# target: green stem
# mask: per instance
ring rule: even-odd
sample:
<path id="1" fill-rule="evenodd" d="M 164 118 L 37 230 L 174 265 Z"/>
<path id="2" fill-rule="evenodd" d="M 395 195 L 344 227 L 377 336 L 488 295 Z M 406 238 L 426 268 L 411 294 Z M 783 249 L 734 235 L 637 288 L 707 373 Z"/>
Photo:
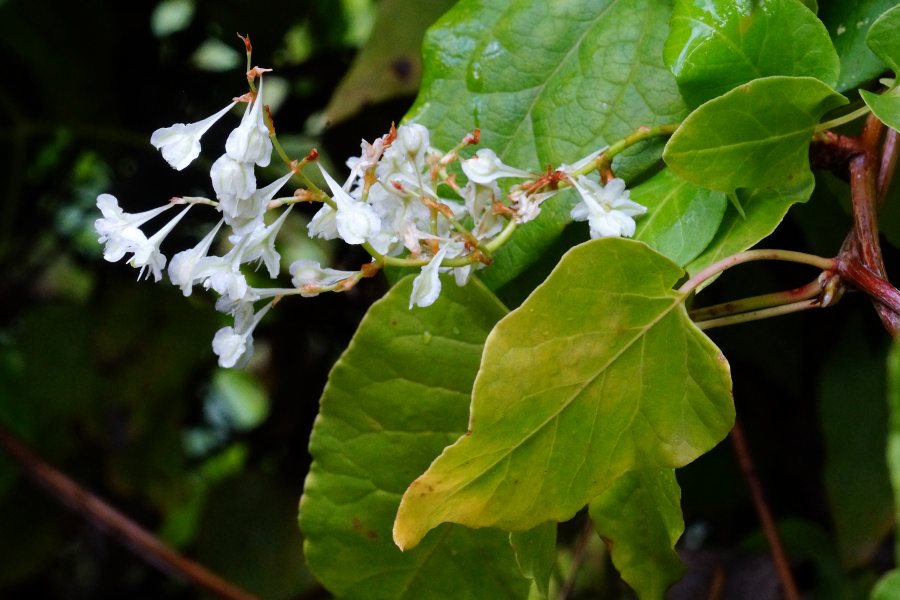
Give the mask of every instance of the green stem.
<path id="1" fill-rule="evenodd" d="M 749 250 L 725 258 L 707 267 L 692 277 L 680 287 L 678 291 L 685 294 L 691 293 L 710 278 L 736 265 L 748 262 L 762 260 L 774 260 L 792 262 L 813 266 L 826 271 L 834 270 L 834 260 L 810 254 L 792 251 L 769 249 L 762 249 L 758 250 Z"/>
<path id="2" fill-rule="evenodd" d="M 815 133 L 820 133 L 850 122 L 867 115 L 870 111 L 869 106 L 865 105 L 858 109 L 842 116 L 820 124 L 815 129 Z"/>
<path id="3" fill-rule="evenodd" d="M 695 326 L 702 330 L 748 322 L 769 318 L 815 308 L 821 308 L 820 301 L 816 298 L 814 299 L 771 307 L 759 310 L 753 311 L 700 321 L 695 321 Z"/>
<path id="4" fill-rule="evenodd" d="M 581 168 L 570 173 L 571 176 L 583 175 L 591 172 L 611 162 L 613 158 L 635 144 L 659 136 L 672 135 L 679 127 L 680 123 L 667 124 L 652 127 L 644 126 L 640 127 L 625 137 L 612 144 L 595 159 Z"/>

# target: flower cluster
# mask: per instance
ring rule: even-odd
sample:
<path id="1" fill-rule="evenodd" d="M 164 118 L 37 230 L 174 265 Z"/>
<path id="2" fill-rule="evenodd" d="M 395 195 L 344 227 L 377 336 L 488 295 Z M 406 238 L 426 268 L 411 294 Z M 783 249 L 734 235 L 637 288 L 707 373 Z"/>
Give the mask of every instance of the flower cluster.
<path id="1" fill-rule="evenodd" d="M 538 175 L 505 164 L 491 149 L 483 148 L 464 160 L 458 154 L 464 147 L 479 143 L 479 131 L 469 134 L 453 149 L 445 153 L 430 146 L 430 133 L 422 124 L 403 124 L 371 143 L 362 141 L 360 155 L 347 160 L 350 176 L 341 184 L 319 165 L 329 193 L 315 187 L 301 172 L 318 155 L 314 150 L 302 161 L 291 161 L 282 155 L 288 172 L 269 184 L 259 188 L 254 168 L 269 166 L 276 135 L 263 98 L 263 69 L 256 67 L 247 72 L 251 91 L 202 121 L 159 129 L 152 134 L 151 142 L 174 169 L 182 170 L 201 154 L 201 137 L 240 102 L 247 103 L 240 123 L 227 137 L 224 153 L 211 165 L 210 176 L 215 198 L 177 197 L 164 206 L 137 214 L 124 213 L 115 197 L 103 193 L 96 201 L 103 216 L 94 223 L 107 261 L 117 261 L 131 253 L 130 264 L 159 282 L 167 262 L 159 245 L 191 207 L 197 204 L 215 207 L 221 218 L 195 247 L 176 253 L 168 262 L 168 279 L 188 297 L 197 284 L 218 294 L 216 309 L 233 317 L 235 323 L 216 332 L 212 345 L 222 367 L 244 366 L 253 354 L 253 331 L 278 298 L 289 295 L 314 296 L 326 291 L 346 291 L 387 264 L 420 269 L 413 283 L 409 306 L 428 307 L 441 293 L 441 273 L 451 273 L 458 285 L 465 285 L 473 271 L 492 263 L 491 254 L 506 242 L 516 227 L 537 217 L 542 203 L 567 186 L 576 189 L 581 201 L 570 211 L 573 220 L 588 221 L 592 237 L 634 235 L 634 218 L 646 210 L 629 199 L 623 180 L 613 178 L 604 185 L 589 177 L 602 151 L 595 152 L 573 164 Z M 324 268 L 314 261 L 300 260 L 290 265 L 292 287 L 255 288 L 247 282 L 244 265 L 264 265 L 273 280 L 280 275 L 280 257 L 274 242 L 294 203 L 311 201 L 323 203 L 307 227 L 310 236 L 362 246 L 373 258 L 356 272 Z M 140 227 L 177 204 L 185 207 L 148 238 Z M 294 175 L 308 187 L 283 198 L 275 198 Z M 220 256 L 209 254 L 224 227 L 231 248 Z M 458 161 L 467 182 L 459 186 L 452 164 Z M 503 193 L 500 180 L 519 179 Z M 285 207 L 277 217 L 267 219 L 267 213 Z M 257 302 L 268 301 L 257 311 Z"/>

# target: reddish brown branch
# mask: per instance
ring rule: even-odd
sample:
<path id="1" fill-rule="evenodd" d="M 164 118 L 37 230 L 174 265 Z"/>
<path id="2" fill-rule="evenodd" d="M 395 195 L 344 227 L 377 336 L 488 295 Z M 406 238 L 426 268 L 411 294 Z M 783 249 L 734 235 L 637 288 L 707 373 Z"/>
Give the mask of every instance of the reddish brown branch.
<path id="1" fill-rule="evenodd" d="M 889 128 L 886 134 L 884 143 L 882 149 L 882 154 L 877 186 L 879 202 L 883 201 L 890 187 L 898 157 L 898 131 L 891 128 Z"/>
<path id="2" fill-rule="evenodd" d="M 0 445 L 21 467 L 25 475 L 59 501 L 130 549 L 144 560 L 167 574 L 185 579 L 219 597 L 228 600 L 258 600 L 255 596 L 226 581 L 199 564 L 183 556 L 164 544 L 160 540 L 58 470 L 48 464 L 29 449 L 10 432 L 0 425 Z"/>
<path id="3" fill-rule="evenodd" d="M 580 569 L 586 557 L 587 547 L 590 540 L 594 533 L 594 529 L 593 524 L 590 518 L 586 516 L 584 525 L 576 542 L 572 565 L 568 576 L 558 596 L 558 600 L 568 600 L 574 591 Z"/>
<path id="4" fill-rule="evenodd" d="M 750 490 L 753 503 L 757 513 L 765 536 L 769 545 L 775 567 L 782 585 L 786 600 L 800 600 L 800 596 L 790 568 L 790 564 L 771 512 L 766 501 L 762 486 L 760 482 L 740 423 L 736 420 L 730 435 L 742 473 Z"/>

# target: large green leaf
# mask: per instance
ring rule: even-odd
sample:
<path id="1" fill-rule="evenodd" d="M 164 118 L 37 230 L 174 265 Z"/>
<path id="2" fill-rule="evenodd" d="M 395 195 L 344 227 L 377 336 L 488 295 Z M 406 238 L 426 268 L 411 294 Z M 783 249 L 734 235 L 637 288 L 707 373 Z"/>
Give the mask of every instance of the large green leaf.
<path id="1" fill-rule="evenodd" d="M 766 190 L 738 191 L 738 201 L 743 211 L 743 215 L 733 206 L 729 205 L 726 211 L 720 227 L 714 238 L 705 251 L 687 266 L 688 273 L 694 274 L 717 261 L 750 248 L 774 231 L 781 222 L 791 206 L 797 203 L 806 202 L 810 197 L 815 186 L 815 180 L 811 173 L 807 172 L 805 177 L 795 186 L 778 190 Z"/>
<path id="2" fill-rule="evenodd" d="M 670 9 L 669 1 L 647 0 L 578 0 L 554 4 L 552 11 L 542 0 L 464 0 L 442 18 L 425 38 L 423 88 L 407 118 L 432 128 L 435 147 L 450 148 L 475 127 L 481 128 L 482 145 L 494 149 L 506 163 L 522 168 L 544 171 L 547 164 L 571 163 L 642 126 L 669 123 L 683 118 L 685 111 L 673 77 L 661 60 Z M 546 203 L 539 218 L 519 229 L 481 278 L 493 289 L 510 280 L 541 254 L 568 224 L 571 195 L 566 193 Z M 615 162 L 616 173 L 628 180 L 659 158 L 660 143 L 644 144 Z"/>
<path id="3" fill-rule="evenodd" d="M 631 198 L 648 208 L 648 214 L 638 220 L 634 238 L 642 241 L 681 266 L 685 265 L 695 258 L 706 248 L 718 229 L 726 209 L 727 200 L 724 194 L 708 190 L 689 183 L 672 174 L 667 168 L 631 190 Z"/>
<path id="4" fill-rule="evenodd" d="M 871 50 L 867 44 L 866 38 L 870 27 L 881 14 L 896 5 L 896 0 L 856 0 L 852 1 L 835 1 L 823 2 L 819 12 L 820 19 L 825 23 L 841 61 L 841 73 L 836 89 L 842 91 L 854 89 L 864 83 L 879 76 L 885 69 L 885 64 Z"/>
<path id="5" fill-rule="evenodd" d="M 731 427 L 733 416 L 728 365 L 718 349 L 691 322 L 683 306 L 685 296 L 671 288 L 683 275 L 683 270 L 642 243 L 617 237 L 587 242 L 570 250 L 551 274 L 522 305 L 498 323 L 487 340 L 473 395 L 469 433 L 450 446 L 405 492 L 394 528 L 394 539 L 401 548 L 414 547 L 429 530 L 444 522 L 522 530 L 550 520 L 564 521 L 609 487 L 614 480 L 630 470 L 645 468 L 672 468 L 688 463 L 720 441 Z"/>
<path id="6" fill-rule="evenodd" d="M 884 94 L 875 94 L 864 90 L 860 90 L 861 95 L 866 104 L 879 119 L 888 126 L 896 130 L 900 130 L 900 87 L 897 87 Z"/>
<path id="7" fill-rule="evenodd" d="M 900 6 L 895 6 L 883 14 L 871 25 L 866 38 L 867 43 L 871 50 L 888 66 L 893 70 L 896 75 L 900 76 Z"/>
<path id="8" fill-rule="evenodd" d="M 859 567 L 870 559 L 894 525 L 893 499 L 885 456 L 888 411 L 884 401 L 885 391 L 884 349 L 864 338 L 861 321 L 853 320 L 834 337 L 833 352 L 822 367 L 819 389 L 819 412 L 825 449 L 824 481 L 842 561 L 847 567 Z"/>
<path id="9" fill-rule="evenodd" d="M 670 32 L 665 49 L 665 59 L 675 75 L 679 89 L 688 105 L 695 106 L 721 95 L 738 86 L 757 78 L 776 75 L 814 77 L 831 86 L 836 84 L 840 70 L 840 61 L 824 26 L 810 9 L 797 0 L 772 0 L 762 3 L 751 0 L 712 0 L 702 3 L 691 0 L 679 0 L 673 12 Z"/>
<path id="10" fill-rule="evenodd" d="M 831 109 L 846 103 L 846 99 L 815 78 L 774 76 L 754 80 L 704 104 L 688 116 L 667 143 L 663 158 L 676 174 L 688 181 L 707 188 L 729 193 L 738 188 L 778 188 L 798 182 L 809 172 L 808 149 L 812 134 L 821 117 Z"/>
<path id="11" fill-rule="evenodd" d="M 685 569 L 673 547 L 685 529 L 680 504 L 680 489 L 672 469 L 630 471 L 618 479 L 602 494 L 589 504 L 589 513 L 596 530 L 609 547 L 612 560 L 623 579 L 635 590 L 640 599 L 654 599 L 663 598 L 668 587 L 680 578 Z"/>
<path id="12" fill-rule="evenodd" d="M 474 281 L 462 289 L 446 281 L 441 298 L 430 308 L 408 310 L 412 277 L 407 277 L 370 309 L 346 352 L 334 367 L 322 398 L 310 445 L 313 460 L 300 508 L 300 525 L 306 536 L 305 549 L 309 567 L 332 593 L 345 598 L 437 598 L 452 589 L 456 598 L 520 598 L 526 596 L 530 584 L 519 569 L 507 534 L 497 531 L 467 529 L 449 524 L 429 537 L 413 552 L 401 553 L 391 542 L 391 525 L 403 491 L 440 451 L 465 431 L 470 393 L 486 335 L 505 310 L 488 291 Z"/>

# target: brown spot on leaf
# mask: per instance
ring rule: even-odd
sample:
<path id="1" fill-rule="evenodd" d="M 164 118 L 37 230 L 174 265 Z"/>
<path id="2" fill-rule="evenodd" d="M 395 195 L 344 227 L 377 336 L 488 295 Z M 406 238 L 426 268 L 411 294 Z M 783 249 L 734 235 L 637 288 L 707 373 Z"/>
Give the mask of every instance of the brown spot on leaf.
<path id="1" fill-rule="evenodd" d="M 410 59 L 406 57 L 398 57 L 391 62 L 390 67 L 391 72 L 401 81 L 405 81 L 409 80 L 414 70 L 413 65 Z"/>

